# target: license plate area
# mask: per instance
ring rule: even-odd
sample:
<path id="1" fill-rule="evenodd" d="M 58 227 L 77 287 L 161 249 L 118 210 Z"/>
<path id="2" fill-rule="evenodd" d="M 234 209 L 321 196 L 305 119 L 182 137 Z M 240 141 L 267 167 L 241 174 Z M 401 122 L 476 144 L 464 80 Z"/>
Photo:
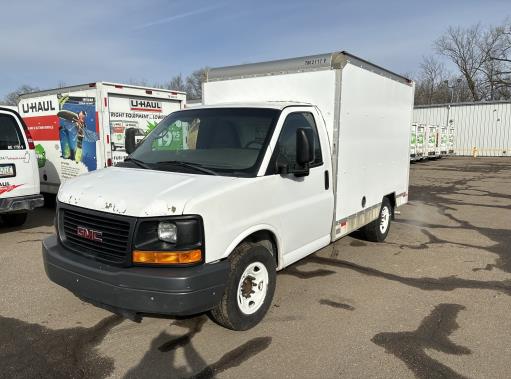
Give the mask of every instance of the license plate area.
<path id="1" fill-rule="evenodd" d="M 15 165 L 13 164 L 0 164 L 0 178 L 5 178 L 14 177 L 16 176 L 16 172 Z"/>

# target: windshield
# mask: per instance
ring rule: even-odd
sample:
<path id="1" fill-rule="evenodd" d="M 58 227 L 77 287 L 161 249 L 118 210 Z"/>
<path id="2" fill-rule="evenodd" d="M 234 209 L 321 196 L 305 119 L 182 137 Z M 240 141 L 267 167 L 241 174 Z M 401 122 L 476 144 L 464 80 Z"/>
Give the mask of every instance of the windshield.
<path id="1" fill-rule="evenodd" d="M 234 176 L 255 176 L 271 136 L 280 111 L 275 109 L 253 108 L 218 108 L 214 109 L 194 109 L 175 112 L 160 122 L 129 157 L 140 165 L 145 165 L 153 169 L 173 171 L 182 171 L 206 174 L 212 174 Z"/>

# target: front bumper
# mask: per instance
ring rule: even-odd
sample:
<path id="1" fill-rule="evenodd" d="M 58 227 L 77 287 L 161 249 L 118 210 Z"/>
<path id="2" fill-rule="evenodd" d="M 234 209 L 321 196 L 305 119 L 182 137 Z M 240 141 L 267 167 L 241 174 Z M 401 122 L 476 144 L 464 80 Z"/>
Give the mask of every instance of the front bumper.
<path id="1" fill-rule="evenodd" d="M 125 268 L 112 266 L 82 257 L 70 251 L 60 244 L 56 235 L 44 239 L 42 247 L 44 266 L 49 279 L 71 291 L 77 296 L 93 304 L 124 315 L 143 314 L 190 315 L 212 309 L 222 299 L 229 274 L 229 265 L 226 261 L 190 267 L 131 267 Z"/>
<path id="2" fill-rule="evenodd" d="M 40 194 L 35 195 L 31 195 L 14 197 L 0 199 L 0 213 L 9 213 L 34 210 L 33 209 L 44 205 L 44 197 Z"/>

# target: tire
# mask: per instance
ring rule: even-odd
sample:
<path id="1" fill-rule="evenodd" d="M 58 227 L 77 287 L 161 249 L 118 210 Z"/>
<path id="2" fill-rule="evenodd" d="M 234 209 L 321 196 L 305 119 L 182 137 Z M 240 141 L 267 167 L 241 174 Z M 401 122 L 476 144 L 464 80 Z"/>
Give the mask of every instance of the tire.
<path id="1" fill-rule="evenodd" d="M 3 215 L 1 216 L 4 223 L 5 224 L 10 227 L 15 227 L 23 225 L 26 221 L 28 213 L 27 215 L 26 211 L 25 213 L 15 213 Z"/>
<path id="2" fill-rule="evenodd" d="M 242 331 L 252 328 L 262 320 L 267 312 L 272 302 L 276 285 L 276 261 L 269 249 L 257 243 L 242 242 L 234 251 L 229 258 L 230 262 L 230 274 L 224 294 L 220 302 L 210 313 L 211 317 L 219 324 L 231 330 Z"/>
<path id="3" fill-rule="evenodd" d="M 362 231 L 366 240 L 373 242 L 383 242 L 386 238 L 389 232 L 390 228 L 391 220 L 393 212 L 392 206 L 388 198 L 383 198 L 382 205 L 379 214 L 378 218 L 369 224 L 362 228 Z"/>

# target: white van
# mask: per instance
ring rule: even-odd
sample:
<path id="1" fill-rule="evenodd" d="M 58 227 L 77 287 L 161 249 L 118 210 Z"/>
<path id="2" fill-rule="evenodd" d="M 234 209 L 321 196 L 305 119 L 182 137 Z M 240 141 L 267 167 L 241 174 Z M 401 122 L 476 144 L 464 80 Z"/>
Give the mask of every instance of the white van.
<path id="1" fill-rule="evenodd" d="M 141 314 L 187 315 L 209 310 L 218 323 L 234 330 L 246 330 L 258 324 L 271 305 L 276 283 L 276 272 L 358 229 L 371 241 L 385 241 L 396 208 L 408 201 L 409 137 L 415 84 L 406 78 L 344 52 L 340 52 L 210 70 L 203 88 L 203 106 L 174 112 L 158 124 L 121 166 L 106 169 L 67 181 L 58 192 L 57 217 L 58 234 L 43 241 L 43 258 L 48 278 L 92 303 L 135 319 Z"/>
<path id="2" fill-rule="evenodd" d="M 36 156 L 33 141 L 23 121 L 16 111 L 5 107 L 0 107 L 0 216 L 4 224 L 8 226 L 21 226 L 26 220 L 28 212 L 44 204 L 43 198 L 40 194 L 39 181 Z"/>

